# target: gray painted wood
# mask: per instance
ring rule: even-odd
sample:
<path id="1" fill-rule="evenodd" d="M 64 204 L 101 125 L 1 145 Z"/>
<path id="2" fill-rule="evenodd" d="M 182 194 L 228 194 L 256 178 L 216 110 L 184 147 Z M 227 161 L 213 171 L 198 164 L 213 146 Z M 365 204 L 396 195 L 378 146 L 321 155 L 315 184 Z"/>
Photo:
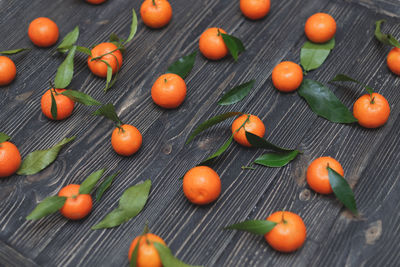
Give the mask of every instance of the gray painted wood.
<path id="1" fill-rule="evenodd" d="M 75 60 L 75 76 L 70 88 L 83 91 L 104 102 L 113 102 L 123 121 L 136 126 L 144 134 L 143 148 L 130 158 L 121 158 L 111 150 L 110 137 L 113 125 L 105 119 L 90 116 L 93 108 L 77 105 L 73 115 L 63 122 L 50 122 L 40 112 L 40 99 L 63 59 L 51 49 L 33 49 L 29 53 L 13 56 L 18 68 L 18 78 L 9 86 L 0 89 L 0 126 L 2 131 L 12 135 L 23 156 L 36 149 L 48 148 L 66 136 L 77 135 L 77 140 L 63 150 L 56 162 L 39 174 L 25 177 L 15 176 L 0 180 L 0 266 L 126 266 L 129 243 L 141 232 L 146 220 L 154 233 L 161 235 L 177 256 L 188 263 L 212 266 L 361 266 L 394 266 L 399 262 L 398 249 L 399 159 L 399 92 L 400 79 L 388 71 L 385 61 L 389 48 L 381 45 L 373 38 L 374 21 L 386 17 L 385 30 L 400 38 L 400 28 L 397 1 L 389 0 L 360 1 L 342 0 L 273 1 L 271 11 L 267 18 L 256 22 L 245 20 L 239 11 L 237 1 L 195 1 L 173 0 L 174 16 L 170 25 L 161 30 L 150 30 L 139 21 L 138 33 L 128 48 L 118 82 L 106 95 L 103 91 L 104 80 L 94 77 L 86 67 L 86 58 L 81 55 Z M 334 124 L 317 117 L 297 94 L 281 94 L 273 88 L 270 76 L 273 67 L 283 60 L 299 61 L 300 48 L 306 39 L 303 33 L 304 23 L 308 16 L 319 11 L 331 13 L 338 21 L 337 46 L 322 67 L 307 76 L 325 83 L 339 73 L 346 73 L 367 83 L 386 96 L 392 107 L 391 117 L 385 126 L 376 130 L 367 130 L 355 125 Z M 258 167 L 252 171 L 240 169 L 263 153 L 233 145 L 213 166 L 222 178 L 222 193 L 218 201 L 205 207 L 191 205 L 183 196 L 179 177 L 212 152 L 230 136 L 230 120 L 205 132 L 186 147 L 184 142 L 194 127 L 211 116 L 233 110 L 242 111 L 258 115 L 267 126 L 266 139 L 283 146 L 300 148 L 304 153 L 288 166 L 279 169 Z M 138 11 L 141 3 L 124 0 L 111 0 L 100 6 L 91 6 L 80 0 L 64 1 L 41 1 L 9 0 L 0 2 L 0 28 L 3 34 L 1 50 L 19 47 L 32 47 L 26 34 L 28 23 L 38 16 L 47 16 L 55 20 L 63 36 L 77 25 L 81 28 L 80 45 L 89 46 L 106 40 L 112 31 L 123 37 L 129 33 L 130 9 Z M 219 26 L 244 40 L 247 50 L 236 63 L 229 58 L 213 63 L 199 55 L 192 73 L 187 79 L 188 95 L 183 105 L 177 110 L 166 111 L 154 105 L 150 96 L 151 83 L 176 59 L 197 49 L 199 37 L 206 27 Z M 90 216 L 79 222 L 71 222 L 56 214 L 36 222 L 27 222 L 24 218 L 42 198 L 55 194 L 66 184 L 81 182 L 90 172 L 105 167 L 122 172 L 100 203 L 96 203 Z M 223 226 L 250 218 L 263 219 L 275 210 L 290 210 L 302 216 L 308 228 L 308 237 L 304 247 L 295 253 L 285 254 L 274 252 L 261 237 L 239 232 L 220 230 Z M 310 191 L 305 182 L 305 170 L 312 159 L 325 155 L 333 156 L 343 164 L 346 177 L 354 188 L 362 219 L 353 218 L 332 196 L 321 196 Z M 144 210 L 134 219 L 115 229 L 91 231 L 90 227 L 116 206 L 120 196 L 127 187 L 149 177 L 153 182 L 151 196 Z M 223 92 L 250 79 L 256 79 L 255 89 L 243 101 L 232 106 L 220 107 L 215 104 Z M 349 85 L 328 85 L 348 107 L 364 92 L 360 87 Z"/>

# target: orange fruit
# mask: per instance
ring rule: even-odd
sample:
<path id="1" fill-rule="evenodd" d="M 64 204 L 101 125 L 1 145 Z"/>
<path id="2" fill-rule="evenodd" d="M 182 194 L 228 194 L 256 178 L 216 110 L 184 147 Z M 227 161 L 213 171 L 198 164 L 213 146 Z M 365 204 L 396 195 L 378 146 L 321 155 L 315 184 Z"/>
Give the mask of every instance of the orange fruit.
<path id="1" fill-rule="evenodd" d="M 140 13 L 143 21 L 146 26 L 153 28 L 161 28 L 167 25 L 170 21 L 172 17 L 172 8 L 170 4 L 167 0 L 145 0 L 142 4 L 140 9 Z"/>
<path id="2" fill-rule="evenodd" d="M 141 236 L 136 237 L 132 242 L 129 249 L 128 257 L 131 262 L 132 254 L 140 238 L 140 241 L 137 256 L 136 267 L 162 267 L 162 263 L 159 255 L 157 250 L 153 244 L 155 242 L 160 243 L 166 246 L 166 244 L 163 239 L 156 235 L 151 233 L 148 233 Z"/>
<path id="3" fill-rule="evenodd" d="M 120 126 L 120 128 L 115 128 L 112 134 L 111 141 L 112 146 L 115 152 L 120 155 L 125 156 L 129 156 L 137 152 L 140 148 L 142 144 L 142 136 L 138 129 L 131 125 L 125 124 Z"/>
<path id="4" fill-rule="evenodd" d="M 340 163 L 336 160 L 330 157 L 321 157 L 314 160 L 308 167 L 306 176 L 308 185 L 315 191 L 321 194 L 330 194 L 333 192 L 329 181 L 328 171 L 327 167 L 330 167 L 342 176 L 344 175 L 344 171 Z"/>
<path id="5" fill-rule="evenodd" d="M 301 84 L 303 80 L 303 72 L 301 67 L 297 64 L 293 62 L 289 61 L 285 61 L 280 63 L 273 69 L 272 74 L 272 81 L 276 89 L 283 92 L 291 92 L 297 89 Z"/>
<path id="6" fill-rule="evenodd" d="M 13 61 L 9 58 L 5 56 L 0 56 L 0 86 L 4 86 L 9 84 L 15 79 L 16 73 L 16 67 Z"/>
<path id="7" fill-rule="evenodd" d="M 87 216 L 90 212 L 92 208 L 92 197 L 88 194 L 79 194 L 80 185 L 76 184 L 71 184 L 66 186 L 61 189 L 58 195 L 59 196 L 67 197 L 66 202 L 60 210 L 61 214 L 68 219 L 77 220 L 81 219 Z"/>
<path id="8" fill-rule="evenodd" d="M 179 107 L 183 102 L 185 98 L 186 94 L 186 84 L 184 80 L 178 75 L 170 73 L 166 74 L 162 74 L 155 82 L 152 87 L 151 91 L 151 95 L 154 102 L 161 107 L 170 109 Z"/>
<path id="9" fill-rule="evenodd" d="M 219 197 L 221 190 L 221 183 L 219 175 L 215 171 L 209 167 L 205 166 L 198 166 L 189 170 L 185 175 L 183 179 L 183 190 L 185 195 L 189 201 L 195 204 L 202 205 L 208 204 L 214 201 Z"/>
<path id="10" fill-rule="evenodd" d="M 336 23 L 334 19 L 331 15 L 324 13 L 316 13 L 308 18 L 305 25 L 305 33 L 307 37 L 311 42 L 318 43 L 324 43 L 332 39 L 336 32 Z"/>
<path id="11" fill-rule="evenodd" d="M 97 5 L 98 4 L 104 3 L 106 0 L 86 0 L 86 2 Z"/>
<path id="12" fill-rule="evenodd" d="M 263 122 L 256 116 L 251 114 L 248 118 L 249 114 L 245 114 L 243 115 L 242 115 L 236 119 L 234 121 L 231 128 L 234 140 L 242 146 L 251 147 L 251 145 L 248 141 L 246 137 L 245 131 L 249 132 L 258 136 L 262 138 L 264 136 L 265 132 L 265 126 Z M 243 127 L 241 126 L 245 123 Z M 241 129 L 238 131 L 239 127 Z M 245 121 L 248 120 L 247 122 Z"/>
<path id="13" fill-rule="evenodd" d="M 13 174 L 19 169 L 21 162 L 21 157 L 18 149 L 13 143 L 6 141 L 7 142 L 0 143 L 0 178 L 5 177 L 11 176 Z"/>
<path id="14" fill-rule="evenodd" d="M 107 76 L 107 65 L 100 60 L 106 61 L 110 65 L 112 69 L 112 73 L 115 74 L 121 67 L 123 62 L 122 53 L 115 44 L 107 42 L 104 43 L 101 43 L 94 47 L 91 51 L 92 56 L 89 56 L 87 62 L 88 66 L 92 73 L 98 76 L 103 78 Z M 100 57 L 98 56 L 102 56 L 101 58 L 92 61 L 92 58 Z"/>
<path id="15" fill-rule="evenodd" d="M 48 18 L 44 17 L 39 17 L 31 22 L 28 29 L 28 33 L 29 37 L 34 44 L 39 47 L 49 47 L 53 45 L 57 42 L 59 35 L 59 31 L 58 27 L 55 22 Z"/>
<path id="16" fill-rule="evenodd" d="M 395 74 L 400 76 L 400 49 L 396 47 L 392 49 L 391 50 L 387 57 L 387 64 L 390 70 Z"/>
<path id="17" fill-rule="evenodd" d="M 353 108 L 353 113 L 354 117 L 358 120 L 358 123 L 362 126 L 366 128 L 376 128 L 381 126 L 385 124 L 389 117 L 390 113 L 390 106 L 387 100 L 381 95 L 377 93 L 372 93 L 372 98 L 370 94 L 366 94 L 362 96 L 354 103 Z"/>
<path id="18" fill-rule="evenodd" d="M 210 28 L 205 31 L 204 31 L 200 37 L 199 42 L 199 48 L 202 54 L 207 58 L 213 60 L 218 60 L 224 57 L 228 54 L 228 49 L 220 33 L 222 33 L 226 34 L 226 33 L 223 29 L 219 28 Z"/>
<path id="19" fill-rule="evenodd" d="M 43 113 L 46 117 L 50 119 L 54 119 L 51 113 L 51 109 L 52 101 L 51 94 L 53 93 L 54 98 L 55 98 L 57 109 L 57 115 L 56 120 L 62 120 L 70 116 L 71 115 L 74 108 L 74 101 L 69 98 L 66 96 L 59 94 L 64 91 L 66 90 L 64 89 L 55 89 L 55 91 L 52 87 L 52 89 L 47 90 L 43 95 L 41 99 L 41 108 Z"/>
<path id="20" fill-rule="evenodd" d="M 260 19 L 264 17 L 269 13 L 270 9 L 270 0 L 240 0 L 240 8 L 243 15 L 250 19 L 255 20 Z"/>
<path id="21" fill-rule="evenodd" d="M 268 244 L 274 249 L 281 252 L 292 252 L 300 248 L 304 243 L 306 239 L 306 227 L 301 217 L 294 213 L 286 211 L 279 211 L 270 215 L 266 220 L 278 223 L 273 229 L 264 236 Z"/>

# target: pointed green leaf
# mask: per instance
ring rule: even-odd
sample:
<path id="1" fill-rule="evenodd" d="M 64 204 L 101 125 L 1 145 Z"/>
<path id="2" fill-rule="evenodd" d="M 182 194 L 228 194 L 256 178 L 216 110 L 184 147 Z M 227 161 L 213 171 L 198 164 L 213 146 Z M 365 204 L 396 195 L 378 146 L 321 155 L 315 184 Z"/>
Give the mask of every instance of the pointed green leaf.
<path id="1" fill-rule="evenodd" d="M 77 46 L 76 50 L 85 54 L 89 56 L 92 56 L 91 51 L 89 48 L 84 47 L 80 46 Z"/>
<path id="2" fill-rule="evenodd" d="M 256 164 L 262 165 L 268 167 L 282 167 L 286 165 L 294 159 L 296 158 L 299 153 L 298 149 L 293 151 L 284 153 L 268 153 L 261 156 L 257 158 L 254 162 Z"/>
<path id="3" fill-rule="evenodd" d="M 344 74 L 338 74 L 328 83 L 331 83 L 337 81 L 353 82 L 358 84 L 362 86 L 366 89 L 369 94 L 372 94 L 374 91 L 374 89 L 348 76 Z"/>
<path id="4" fill-rule="evenodd" d="M 131 26 L 130 33 L 127 39 L 128 40 L 125 40 L 124 44 L 125 44 L 131 41 L 135 35 L 137 30 L 137 17 L 136 13 L 134 9 L 132 9 L 132 21 Z"/>
<path id="5" fill-rule="evenodd" d="M 58 67 L 54 83 L 56 89 L 66 88 L 70 83 L 73 77 L 74 69 L 74 57 L 76 50 L 76 46 L 73 46 L 69 52 L 66 58 L 62 64 Z"/>
<path id="6" fill-rule="evenodd" d="M 89 106 L 96 105 L 102 105 L 101 103 L 93 98 L 89 95 L 75 90 L 66 90 L 62 92 L 61 93 L 61 94 L 66 96 L 75 102 L 81 103 L 81 104 Z"/>
<path id="7" fill-rule="evenodd" d="M 219 105 L 229 105 L 234 104 L 240 101 L 246 97 L 254 86 L 255 80 L 251 80 L 251 81 L 245 83 L 233 88 L 233 89 L 229 91 L 225 94 L 222 97 L 218 102 Z"/>
<path id="8" fill-rule="evenodd" d="M 102 106 L 92 114 L 98 116 L 103 116 L 110 120 L 114 122 L 118 125 L 121 125 L 122 123 L 115 111 L 115 107 L 110 103 L 109 103 Z"/>
<path id="9" fill-rule="evenodd" d="M 168 73 L 173 73 L 178 75 L 183 79 L 184 79 L 188 76 L 192 69 L 194 65 L 197 53 L 196 51 L 189 55 L 182 57 L 168 67 L 167 72 Z"/>
<path id="10" fill-rule="evenodd" d="M 136 245 L 132 253 L 130 263 L 130 267 L 137 267 L 137 259 L 139 248 L 139 246 L 141 242 L 142 236 L 140 236 Z"/>
<path id="11" fill-rule="evenodd" d="M 246 137 L 251 146 L 257 148 L 261 148 L 273 150 L 277 152 L 292 152 L 295 150 L 285 149 L 287 148 L 282 148 L 273 144 L 262 138 L 250 132 L 245 131 Z"/>
<path id="12" fill-rule="evenodd" d="M 156 249 L 160 257 L 163 267 L 201 267 L 199 266 L 189 265 L 185 263 L 178 259 L 174 256 L 169 248 L 162 244 L 157 242 L 153 242 L 153 245 Z"/>
<path id="13" fill-rule="evenodd" d="M 351 188 L 346 180 L 341 175 L 331 168 L 327 166 L 328 170 L 329 182 L 335 195 L 339 200 L 339 201 L 343 203 L 345 207 L 347 207 L 352 213 L 357 215 L 358 213 L 354 196 L 354 194 Z"/>
<path id="14" fill-rule="evenodd" d="M 30 175 L 35 174 L 41 171 L 47 167 L 53 162 L 55 161 L 61 149 L 68 143 L 74 140 L 76 136 L 68 138 L 65 138 L 60 142 L 54 146 L 49 149 L 45 150 L 38 150 L 30 153 L 26 156 L 17 172 L 18 175 Z"/>
<path id="15" fill-rule="evenodd" d="M 94 172 L 87 177 L 81 184 L 79 190 L 79 194 L 90 194 L 92 190 L 102 176 L 106 169 L 105 168 Z"/>
<path id="16" fill-rule="evenodd" d="M 321 117 L 333 122 L 340 123 L 352 123 L 358 121 L 354 117 L 352 113 L 331 91 L 326 87 L 322 84 L 316 81 L 308 79 L 304 79 L 298 91 L 299 95 L 304 98 L 314 113 Z"/>
<path id="17" fill-rule="evenodd" d="M 111 33 L 110 38 L 109 36 L 109 41 L 111 42 L 120 43 L 120 39 L 115 33 Z"/>
<path id="18" fill-rule="evenodd" d="M 26 220 L 37 220 L 48 215 L 56 212 L 63 207 L 64 204 L 67 199 L 66 197 L 55 196 L 51 196 L 46 198 L 36 206 L 34 210 L 26 217 Z"/>
<path id="19" fill-rule="evenodd" d="M 11 139 L 11 137 L 4 133 L 0 132 L 0 144 L 7 141 Z"/>
<path id="20" fill-rule="evenodd" d="M 221 33 L 222 38 L 228 49 L 235 61 L 239 60 L 238 59 L 238 55 L 242 52 L 245 51 L 245 48 L 241 40 L 231 35 Z"/>
<path id="21" fill-rule="evenodd" d="M 64 53 L 68 52 L 76 42 L 79 36 L 79 28 L 77 25 L 73 30 L 66 35 L 59 46 L 57 47 L 57 51 Z"/>
<path id="22" fill-rule="evenodd" d="M 375 22 L 376 27 L 375 30 L 375 36 L 381 43 L 395 47 L 400 48 L 400 44 L 398 40 L 390 34 L 383 34 L 381 31 L 381 24 L 386 21 L 384 20 L 380 20 Z"/>
<path id="23" fill-rule="evenodd" d="M 115 209 L 107 215 L 104 219 L 90 229 L 97 229 L 110 228 L 115 227 L 129 220 L 139 214 L 145 205 L 147 201 L 151 186 L 151 180 L 148 179 L 144 182 L 131 187 L 126 190 L 122 195 L 119 202 L 119 207 Z"/>
<path id="24" fill-rule="evenodd" d="M 51 98 L 51 114 L 53 119 L 56 120 L 57 120 L 57 115 L 58 113 L 57 108 L 57 104 L 54 96 L 54 92 L 51 88 L 50 90 Z"/>
<path id="25" fill-rule="evenodd" d="M 235 116 L 241 115 L 244 113 L 238 112 L 230 112 L 222 114 L 221 114 L 211 118 L 208 120 L 200 124 L 192 133 L 187 140 L 185 144 L 187 144 L 193 140 L 195 136 L 196 136 L 203 131 L 227 119 Z"/>
<path id="26" fill-rule="evenodd" d="M 96 191 L 96 201 L 99 202 L 102 196 L 105 192 L 111 185 L 114 179 L 119 173 L 120 172 L 117 172 L 112 175 L 108 176 L 100 185 Z"/>
<path id="27" fill-rule="evenodd" d="M 0 54 L 6 55 L 10 55 L 19 53 L 21 52 L 30 50 L 30 48 L 21 48 L 19 49 L 15 49 L 11 50 L 1 51 Z"/>
<path id="28" fill-rule="evenodd" d="M 233 138 L 233 136 L 231 136 L 217 151 L 206 159 L 201 162 L 200 165 L 205 165 L 207 164 L 212 160 L 219 156 L 224 152 L 225 152 L 232 142 Z"/>
<path id="29" fill-rule="evenodd" d="M 105 86 L 104 91 L 106 91 L 112 86 L 109 86 L 112 78 L 112 73 L 113 73 L 111 65 L 106 61 L 101 59 L 99 60 L 101 61 L 107 65 L 107 69 L 106 84 L 106 88 Z"/>
<path id="30" fill-rule="evenodd" d="M 264 235 L 270 231 L 275 227 L 277 223 L 271 221 L 265 220 L 248 220 L 242 222 L 225 227 L 224 229 L 229 230 L 237 230 L 249 232 L 258 235 Z"/>
<path id="31" fill-rule="evenodd" d="M 335 44 L 335 38 L 332 38 L 331 40 L 325 43 L 319 44 L 308 41 L 305 43 L 301 49 L 300 60 L 300 62 L 303 68 L 306 72 L 316 69 L 322 65 L 330 53 L 330 51 L 334 48 Z"/>

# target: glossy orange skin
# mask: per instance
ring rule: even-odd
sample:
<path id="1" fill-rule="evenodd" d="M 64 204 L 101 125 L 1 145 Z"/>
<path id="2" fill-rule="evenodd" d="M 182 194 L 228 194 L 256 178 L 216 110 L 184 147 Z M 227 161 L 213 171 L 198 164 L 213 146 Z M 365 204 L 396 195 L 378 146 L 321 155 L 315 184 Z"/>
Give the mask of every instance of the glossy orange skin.
<path id="1" fill-rule="evenodd" d="M 67 97 L 68 96 L 60 95 L 55 95 L 53 89 L 50 89 L 43 94 L 43 95 L 41 99 L 41 108 L 44 115 L 48 118 L 54 120 L 54 119 L 51 113 L 51 107 L 52 103 L 51 94 L 51 90 L 53 91 L 53 94 L 56 102 L 57 110 L 57 115 L 56 120 L 62 120 L 68 117 L 72 114 L 74 107 L 74 101 Z M 66 90 L 65 89 L 57 89 L 55 90 L 58 94 Z"/>
<path id="2" fill-rule="evenodd" d="M 0 56 L 0 86 L 4 86 L 9 84 L 15 79 L 16 73 L 16 67 L 13 61 L 8 57 L 4 56 Z"/>
<path id="3" fill-rule="evenodd" d="M 260 19 L 264 17 L 269 13 L 270 9 L 270 0 L 240 0 L 240 7 L 241 11 L 245 17 L 250 18 L 248 19 L 256 20 Z"/>
<path id="4" fill-rule="evenodd" d="M 111 141 L 112 146 L 115 152 L 120 155 L 124 156 L 128 156 L 132 155 L 137 152 L 140 148 L 142 144 L 142 136 L 138 129 L 131 125 L 125 124 L 121 126 L 122 130 L 119 128 L 115 128 L 112 134 Z"/>
<path id="5" fill-rule="evenodd" d="M 168 73 L 169 74 L 164 74 L 159 77 L 155 82 L 152 87 L 151 91 L 151 95 L 154 103 L 161 107 L 170 109 L 179 107 L 183 102 L 186 96 L 187 87 L 185 82 L 179 75 Z"/>
<path id="6" fill-rule="evenodd" d="M 396 47 L 392 49 L 391 50 L 387 57 L 387 65 L 391 71 L 395 74 L 400 76 L 400 49 Z"/>
<path id="7" fill-rule="evenodd" d="M 390 106 L 387 100 L 381 95 L 377 93 L 373 93 L 371 98 L 371 94 L 366 94 L 362 96 L 354 103 L 353 108 L 353 113 L 354 117 L 358 120 L 358 123 L 362 126 L 366 128 L 377 128 L 384 125 L 387 121 L 389 117 L 390 113 Z M 371 99 L 373 99 L 373 103 L 371 103 Z"/>
<path id="8" fill-rule="evenodd" d="M 105 2 L 107 0 L 87 0 L 85 1 L 91 4 L 97 5 Z"/>
<path id="9" fill-rule="evenodd" d="M 28 29 L 28 33 L 29 37 L 34 44 L 39 47 L 49 47 L 55 44 L 59 37 L 59 31 L 58 27 L 55 22 L 48 18 L 44 17 L 39 17 L 31 22 Z"/>
<path id="10" fill-rule="evenodd" d="M 13 174 L 19 169 L 21 162 L 21 157 L 18 149 L 15 145 L 10 142 L 6 141 L 7 142 L 0 143 L 0 178 L 11 176 Z"/>
<path id="11" fill-rule="evenodd" d="M 318 43 L 324 43 L 332 39 L 336 32 L 336 23 L 334 19 L 331 15 L 324 13 L 316 13 L 307 19 L 305 26 L 305 33 L 307 37 L 311 42 Z"/>
<path id="12" fill-rule="evenodd" d="M 199 42 L 199 48 L 202 54 L 207 58 L 213 60 L 217 60 L 221 59 L 227 55 L 228 53 L 228 49 L 220 33 L 222 33 L 226 34 L 226 33 L 223 29 L 217 28 L 210 28 L 205 31 L 204 31 L 200 37 Z"/>
<path id="13" fill-rule="evenodd" d="M 231 129 L 233 136 L 234 140 L 242 146 L 251 147 L 251 145 L 248 141 L 246 137 L 245 131 L 249 132 L 256 135 L 260 137 L 263 137 L 265 133 L 265 126 L 264 124 L 258 117 L 254 115 L 250 115 L 249 121 L 238 131 L 237 131 L 243 124 L 246 120 L 248 116 L 249 115 L 245 114 L 234 120 Z"/>
<path id="14" fill-rule="evenodd" d="M 60 210 L 61 214 L 65 217 L 72 220 L 78 220 L 83 218 L 87 216 L 90 212 L 92 208 L 92 197 L 88 194 L 79 194 L 80 185 L 76 184 L 71 184 L 62 188 L 58 194 L 58 196 L 68 197 L 64 205 Z"/>
<path id="15" fill-rule="evenodd" d="M 140 9 L 140 13 L 144 24 L 151 28 L 161 28 L 167 25 L 170 21 L 172 17 L 172 8 L 170 4 L 167 0 L 155 0 L 155 5 L 153 4 L 153 0 L 145 0 L 142 4 Z"/>
<path id="16" fill-rule="evenodd" d="M 98 76 L 103 78 L 107 76 L 107 65 L 103 62 L 101 60 L 108 62 L 112 69 L 112 73 L 114 74 L 121 68 L 123 61 L 122 54 L 120 50 L 116 50 L 117 46 L 113 43 L 105 42 L 106 43 L 101 43 L 94 47 L 91 51 L 92 56 L 89 56 L 87 62 L 88 66 L 92 73 Z M 105 54 L 110 52 L 115 51 L 110 54 L 101 57 L 101 59 L 91 61 L 91 59 Z"/>
<path id="17" fill-rule="evenodd" d="M 166 246 L 166 244 L 163 239 L 156 235 L 151 233 L 146 234 L 141 236 L 138 250 L 136 266 L 139 267 L 162 267 L 162 263 L 157 250 L 153 244 L 155 242 L 160 243 Z M 132 242 L 129 249 L 128 257 L 131 262 L 132 254 L 139 240 L 140 236 L 137 236 Z"/>
<path id="18" fill-rule="evenodd" d="M 342 176 L 344 175 L 344 171 L 340 163 L 336 160 L 330 157 L 321 157 L 314 160 L 308 167 L 306 176 L 308 185 L 316 192 L 323 194 L 330 194 L 333 192 L 329 181 L 328 171 L 327 168 L 328 166 L 334 170 Z"/>
<path id="19" fill-rule="evenodd" d="M 287 253 L 292 252 L 300 248 L 304 243 L 306 239 L 306 227 L 301 217 L 294 213 L 286 211 L 279 211 L 270 215 L 266 220 L 276 222 L 277 224 L 273 229 L 264 236 L 268 244 L 274 249 L 278 251 Z"/>
<path id="20" fill-rule="evenodd" d="M 301 67 L 297 64 L 293 62 L 289 61 L 285 61 L 280 63 L 273 69 L 272 74 L 272 81 L 276 89 L 282 92 L 290 92 L 294 91 L 299 88 L 303 80 L 303 72 Z"/>
<path id="21" fill-rule="evenodd" d="M 205 166 L 198 166 L 189 170 L 185 175 L 183 179 L 183 190 L 185 195 L 189 201 L 195 204 L 202 205 L 208 204 L 214 201 L 219 197 L 221 190 L 221 183 L 219 175 L 215 171 L 209 167 Z"/>

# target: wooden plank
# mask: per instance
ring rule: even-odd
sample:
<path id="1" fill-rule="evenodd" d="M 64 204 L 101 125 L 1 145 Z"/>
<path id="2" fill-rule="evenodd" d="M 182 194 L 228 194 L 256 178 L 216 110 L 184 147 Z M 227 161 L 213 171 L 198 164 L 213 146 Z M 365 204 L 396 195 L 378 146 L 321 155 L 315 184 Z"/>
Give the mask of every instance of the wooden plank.
<path id="1" fill-rule="evenodd" d="M 378 13 L 380 13 L 386 16 L 397 17 L 397 19 L 400 15 L 400 8 L 399 1 L 397 0 L 344 0 L 347 2 L 352 2 L 360 5 L 374 11 Z"/>
<path id="2" fill-rule="evenodd" d="M 27 258 L 11 247 L 5 243 L 1 241 L 0 242 L 0 262 L 1 266 L 14 267 L 25 267 L 25 266 L 30 267 L 39 266 L 35 263 L 31 259 Z"/>

